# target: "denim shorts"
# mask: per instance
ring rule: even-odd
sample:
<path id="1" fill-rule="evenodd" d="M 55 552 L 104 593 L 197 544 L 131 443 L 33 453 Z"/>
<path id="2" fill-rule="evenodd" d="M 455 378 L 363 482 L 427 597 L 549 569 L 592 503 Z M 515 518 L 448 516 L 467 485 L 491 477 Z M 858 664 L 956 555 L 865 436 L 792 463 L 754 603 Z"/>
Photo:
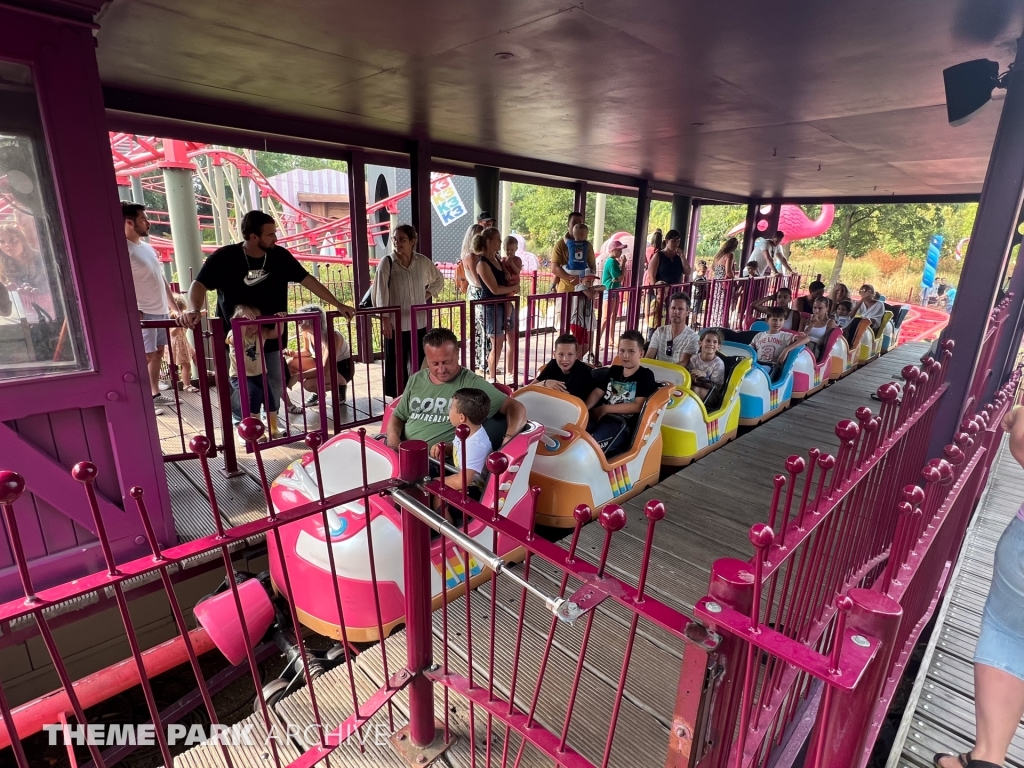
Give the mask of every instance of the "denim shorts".
<path id="1" fill-rule="evenodd" d="M 151 354 L 156 352 L 158 348 L 163 347 L 167 345 L 167 330 L 164 328 L 143 328 L 142 333 L 144 344 L 144 350 L 146 354 Z M 169 319 L 169 314 L 153 314 L 143 313 L 141 318 L 145 321 L 165 320 Z"/>
<path id="2" fill-rule="evenodd" d="M 1001 536 L 995 554 L 993 579 L 984 610 L 980 637 L 975 652 L 975 663 L 993 667 L 1024 680 L 1024 521 L 1017 515 Z"/>

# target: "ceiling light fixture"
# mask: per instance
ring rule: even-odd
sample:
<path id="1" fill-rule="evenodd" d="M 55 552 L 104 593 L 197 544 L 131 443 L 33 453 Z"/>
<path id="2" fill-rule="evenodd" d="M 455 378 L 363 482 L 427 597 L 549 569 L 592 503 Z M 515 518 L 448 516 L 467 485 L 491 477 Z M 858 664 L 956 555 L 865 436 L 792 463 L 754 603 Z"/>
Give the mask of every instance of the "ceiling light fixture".
<path id="1" fill-rule="evenodd" d="M 945 68 L 943 72 L 948 120 L 951 126 L 957 127 L 969 121 L 990 101 L 995 88 L 1006 88 L 1007 73 L 1000 77 L 998 63 L 987 59 L 977 59 Z"/>
<path id="2" fill-rule="evenodd" d="M 516 55 L 514 53 L 505 51 L 506 52 L 498 52 L 494 54 L 494 58 L 501 60 L 507 60 L 515 58 Z"/>

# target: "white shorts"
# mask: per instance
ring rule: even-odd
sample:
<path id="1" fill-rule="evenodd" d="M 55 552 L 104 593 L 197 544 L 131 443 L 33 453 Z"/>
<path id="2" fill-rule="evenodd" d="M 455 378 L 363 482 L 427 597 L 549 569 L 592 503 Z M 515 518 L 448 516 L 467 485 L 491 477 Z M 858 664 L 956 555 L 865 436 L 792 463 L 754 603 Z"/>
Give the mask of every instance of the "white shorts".
<path id="1" fill-rule="evenodd" d="M 142 335 L 146 354 L 151 354 L 156 352 L 158 348 L 163 347 L 167 345 L 167 330 L 164 328 L 142 328 Z M 169 314 L 151 314 L 143 313 L 141 318 L 145 321 L 168 320 Z"/>

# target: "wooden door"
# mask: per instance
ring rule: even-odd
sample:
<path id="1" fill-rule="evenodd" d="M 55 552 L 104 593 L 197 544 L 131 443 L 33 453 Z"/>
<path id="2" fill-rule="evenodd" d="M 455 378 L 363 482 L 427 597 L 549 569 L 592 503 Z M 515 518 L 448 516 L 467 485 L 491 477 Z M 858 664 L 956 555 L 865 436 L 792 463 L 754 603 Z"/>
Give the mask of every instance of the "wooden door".
<path id="1" fill-rule="evenodd" d="M 102 519 L 119 562 L 145 552 L 143 529 L 133 502 L 125 506 L 124 498 L 129 487 L 142 485 L 158 537 L 167 545 L 175 538 L 153 406 L 149 392 L 130 267 L 119 210 L 92 33 L 88 27 L 0 6 L 0 193 L 0 238 L 17 258 L 0 250 L 0 274 L 6 282 L 9 302 L 0 304 L 9 337 L 13 328 L 29 327 L 29 340 L 6 356 L 0 346 L 0 468 L 20 472 L 31 491 L 15 508 L 36 588 L 58 583 L 103 567 L 95 527 L 82 487 L 68 474 L 75 463 L 86 459 L 98 465 Z M 0 601 L 21 595 L 6 532 L 0 540 Z"/>

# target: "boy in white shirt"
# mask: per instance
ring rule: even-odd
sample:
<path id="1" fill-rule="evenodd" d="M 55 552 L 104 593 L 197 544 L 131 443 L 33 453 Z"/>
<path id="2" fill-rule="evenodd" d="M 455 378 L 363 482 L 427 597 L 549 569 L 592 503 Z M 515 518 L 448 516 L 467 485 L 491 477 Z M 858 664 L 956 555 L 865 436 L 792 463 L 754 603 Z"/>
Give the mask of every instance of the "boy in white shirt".
<path id="1" fill-rule="evenodd" d="M 805 333 L 788 331 L 782 329 L 789 311 L 783 307 L 768 308 L 768 319 L 769 331 L 757 333 L 750 342 L 756 351 L 758 362 L 771 368 L 771 378 L 773 382 L 781 370 L 783 363 L 790 352 L 806 344 L 810 338 Z"/>
<path id="2" fill-rule="evenodd" d="M 471 430 L 465 441 L 465 472 L 467 488 L 482 488 L 481 476 L 485 468 L 486 460 L 493 450 L 490 438 L 482 426 L 490 410 L 490 399 L 485 392 L 472 388 L 463 388 L 456 391 L 452 397 L 449 412 L 449 419 L 452 425 L 457 428 L 464 423 Z M 463 442 L 456 434 L 453 444 L 453 463 L 460 471 L 445 477 L 445 485 L 455 490 L 462 490 Z"/>

